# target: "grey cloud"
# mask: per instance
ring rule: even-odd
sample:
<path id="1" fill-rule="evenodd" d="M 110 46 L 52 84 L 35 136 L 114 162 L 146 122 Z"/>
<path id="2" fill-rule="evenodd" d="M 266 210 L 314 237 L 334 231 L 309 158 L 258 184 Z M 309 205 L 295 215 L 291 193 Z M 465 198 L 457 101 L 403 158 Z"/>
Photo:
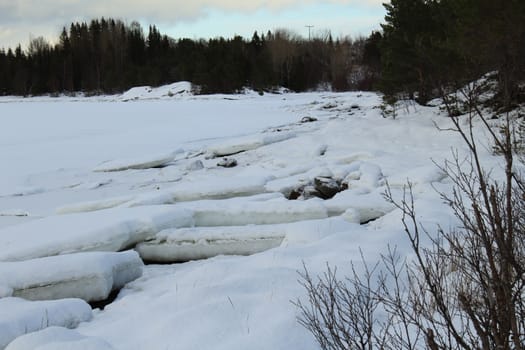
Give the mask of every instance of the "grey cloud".
<path id="1" fill-rule="evenodd" d="M 263 8 L 275 11 L 294 6 L 302 6 L 320 1 L 312 0 L 192 0 L 152 0 L 146 1 L 126 0 L 0 0 L 0 18 L 3 24 L 7 22 L 12 23 L 19 21 L 41 21 L 59 19 L 70 20 L 80 18 L 86 19 L 103 16 L 135 19 L 142 18 L 167 22 L 195 18 L 203 15 L 207 9 L 214 9 L 230 11 L 248 12 Z M 383 0 L 325 0 L 324 3 L 363 5 L 380 5 Z"/>
<path id="2" fill-rule="evenodd" d="M 215 10 L 248 14 L 259 9 L 274 11 L 318 3 L 381 7 L 382 0 L 238 0 L 104 0 L 0 0 L 0 47 L 13 46 L 20 41 L 24 46 L 29 40 L 29 34 L 40 35 L 52 38 L 58 36 L 61 27 L 73 21 L 81 21 L 101 17 L 112 17 L 127 20 L 141 20 L 142 22 L 168 26 L 184 22 L 190 22 L 205 16 L 209 10 Z"/>

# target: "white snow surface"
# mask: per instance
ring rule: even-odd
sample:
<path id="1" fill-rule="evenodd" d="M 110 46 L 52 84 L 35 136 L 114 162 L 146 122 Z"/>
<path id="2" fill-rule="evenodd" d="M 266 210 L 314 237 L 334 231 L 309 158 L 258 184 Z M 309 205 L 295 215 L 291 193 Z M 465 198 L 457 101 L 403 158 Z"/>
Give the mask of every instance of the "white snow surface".
<path id="1" fill-rule="evenodd" d="M 313 276 L 324 272 L 327 263 L 336 267 L 341 278 L 350 271 L 351 260 L 359 271 L 361 253 L 373 265 L 388 246 L 397 246 L 400 255 L 410 254 L 398 211 L 382 197 L 388 181 L 395 198 L 401 198 L 405 181 L 412 180 L 417 217 L 429 232 L 459 225 L 436 191 L 451 193 L 451 182 L 435 165 L 452 158 L 451 148 L 457 151 L 460 158 L 469 153 L 457 133 L 448 132 L 452 122 L 437 107 L 423 107 L 411 102 L 399 110 L 395 120 L 380 116 L 381 95 L 365 92 L 340 93 L 264 94 L 193 96 L 188 82 L 159 88 L 141 87 L 116 96 L 37 98 L 0 97 L 0 113 L 3 123 L 0 134 L 0 214 L 0 266 L 10 266 L 9 282 L 0 283 L 0 295 L 11 295 L 17 285 L 56 281 L 71 275 L 87 282 L 88 262 L 81 269 L 67 259 L 94 251 L 114 252 L 135 247 L 142 254 L 158 261 L 207 259 L 176 264 L 144 265 L 142 276 L 124 286 L 115 301 L 92 314 L 84 301 L 31 302 L 9 297 L 0 299 L 0 348 L 22 334 L 50 326 L 78 327 L 73 333 L 56 328 L 19 338 L 20 347 L 81 349 L 100 344 L 101 349 L 211 349 L 215 350 L 268 349 L 319 349 L 312 335 L 297 323 L 298 311 L 290 301 L 306 298 L 306 292 L 297 281 L 304 264 Z M 328 177 L 349 187 L 330 199 L 286 200 L 285 195 L 302 186 L 310 186 L 318 176 Z M 483 126 L 476 122 L 473 131 L 480 142 L 480 157 L 485 167 L 495 176 L 501 176 L 501 160 L 493 155 Z M 40 258 L 51 264 L 46 274 L 23 274 Z M 216 156 L 233 154 L 238 166 L 231 168 L 218 167 Z M 101 271 L 110 271 L 115 260 L 99 259 Z M 316 122 L 298 123 L 305 116 L 316 117 Z M 104 167 L 112 172 L 92 170 Z"/>
<path id="2" fill-rule="evenodd" d="M 79 298 L 89 302 L 94 301 L 105 300 L 113 290 L 117 290 L 121 288 L 127 283 L 141 276 L 143 265 L 142 261 L 134 250 L 120 253 L 96 252 L 91 252 L 71 254 L 34 259 L 16 262 L 0 262 L 0 297 L 12 296 L 19 297 L 29 300 L 44 300 L 70 298 Z"/>
<path id="3" fill-rule="evenodd" d="M 49 301 L 28 301 L 18 298 L 8 297 L 10 298 L 0 298 L 0 349 L 4 349 L 11 341 L 24 334 L 37 331 L 52 326 L 57 326 L 71 328 L 75 328 L 82 322 L 86 322 L 92 320 L 92 312 L 91 308 L 85 301 L 78 299 L 65 299 Z"/>

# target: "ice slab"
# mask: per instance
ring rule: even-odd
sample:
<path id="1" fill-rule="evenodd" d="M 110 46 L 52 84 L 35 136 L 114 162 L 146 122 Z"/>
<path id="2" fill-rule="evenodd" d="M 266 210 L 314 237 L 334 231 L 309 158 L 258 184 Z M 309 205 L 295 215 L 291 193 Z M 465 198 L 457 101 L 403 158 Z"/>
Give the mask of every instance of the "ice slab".
<path id="1" fill-rule="evenodd" d="M 107 252 L 91 252 L 62 255 L 15 262 L 0 262 L 0 297 L 12 296 L 19 297 L 29 300 L 46 300 L 68 298 L 79 298 L 89 302 L 94 301 L 105 300 L 113 290 L 119 290 L 127 283 L 141 276 L 143 264 L 141 259 L 135 251 L 128 251 L 119 253 Z"/>
<path id="2" fill-rule="evenodd" d="M 170 206 L 145 206 L 134 208 L 115 208 L 86 213 L 52 216 L 22 224 L 8 227 L 0 230 L 0 261 L 16 261 L 76 252 L 89 251 L 120 251 L 137 243 L 153 236 L 162 230 L 167 228 L 188 227 L 193 225 L 192 212 L 187 210 Z"/>
<path id="3" fill-rule="evenodd" d="M 198 180 L 194 181 L 183 182 L 162 190 L 157 190 L 134 196 L 123 196 L 93 201 L 89 201 L 70 204 L 59 207 L 54 211 L 58 214 L 64 214 L 88 212 L 117 207 L 132 207 L 171 204 L 182 202 L 199 200 L 204 199 L 225 199 L 235 197 L 243 197 L 266 193 L 265 184 L 272 178 L 261 176 L 235 176 L 228 178 L 223 178 L 219 181 L 215 182 L 207 180 L 202 182 Z"/>
<path id="4" fill-rule="evenodd" d="M 284 238 L 284 232 L 276 226 L 267 226 L 252 225 L 248 226 L 224 227 L 202 227 L 196 228 L 170 229 L 162 231 L 152 240 L 138 244 L 136 249 L 144 261 L 163 262 L 179 262 L 209 258 L 218 255 L 249 255 L 279 246 Z"/>
<path id="5" fill-rule="evenodd" d="M 172 153 L 139 157 L 135 158 L 124 159 L 120 159 L 108 161 L 101 164 L 94 168 L 93 171 L 98 172 L 112 172 L 128 170 L 133 169 L 146 169 L 158 167 L 163 166 L 173 161 L 177 153 L 178 152 L 170 152 Z"/>
<path id="6" fill-rule="evenodd" d="M 260 147 L 274 143 L 284 141 L 292 138 L 296 136 L 295 133 L 287 132 L 275 132 L 277 133 L 265 134 L 259 134 L 230 139 L 208 147 L 207 154 L 212 157 L 218 157 L 230 155 L 259 148 Z"/>
<path id="7" fill-rule="evenodd" d="M 102 339 L 94 337 L 88 337 L 80 334 L 77 331 L 61 327 L 57 327 L 53 326 L 39 331 L 21 336 L 17 338 L 8 345 L 5 350 L 26 350 L 30 349 L 35 350 L 114 350 L 114 348 L 107 342 Z"/>
<path id="8" fill-rule="evenodd" d="M 29 301 L 18 298 L 0 298 L 0 349 L 4 349 L 8 344 L 16 338 L 25 334 L 43 329 L 52 326 L 58 326 L 70 328 L 75 328 L 80 323 L 92 320 L 92 311 L 90 306 L 84 301 L 80 299 L 65 299 L 49 301 Z"/>
<path id="9" fill-rule="evenodd" d="M 165 190 L 157 191 L 137 196 L 135 199 L 124 204 L 125 206 L 132 207 L 143 205 L 170 204 L 180 202 L 193 201 L 203 199 L 223 199 L 248 196 L 265 193 L 266 191 L 264 187 L 269 178 L 264 176 L 255 177 L 239 176 L 234 176 L 227 178 L 222 178 L 218 181 L 209 181 L 209 178 L 204 181 L 191 181 L 177 184 Z"/>
<path id="10" fill-rule="evenodd" d="M 349 190 L 338 193 L 333 198 L 326 201 L 324 203 L 331 215 L 339 215 L 347 213 L 343 215 L 349 219 L 347 220 L 363 223 L 365 223 L 378 218 L 392 211 L 394 207 L 392 204 L 386 201 L 383 194 L 384 190 L 379 188 L 369 193 L 361 193 L 360 190 Z M 348 218 L 352 215 L 352 219 Z"/>
<path id="11" fill-rule="evenodd" d="M 67 214 L 87 212 L 100 210 L 105 209 L 113 208 L 124 204 L 134 199 L 134 197 L 128 196 L 123 196 L 121 197 L 111 198 L 107 199 L 92 201 L 81 202 L 59 207 L 54 211 L 58 214 Z"/>
<path id="12" fill-rule="evenodd" d="M 29 214 L 26 210 L 20 209 L 11 209 L 9 210 L 4 210 L 0 211 L 0 216 L 10 216 L 21 217 L 25 217 L 29 216 Z"/>
<path id="13" fill-rule="evenodd" d="M 294 222 L 304 220 L 310 220 L 328 218 L 328 213 L 327 208 L 319 201 L 290 201 L 280 198 L 274 200 L 258 202 L 252 201 L 201 201 L 182 203 L 181 207 L 190 209 L 194 211 L 195 226 L 239 226 L 253 224 L 261 225 L 266 224 L 273 224 Z"/>
<path id="14" fill-rule="evenodd" d="M 341 218 L 328 218 L 330 219 L 303 221 L 286 224 L 268 225 L 254 225 L 223 227 L 201 227 L 177 229 L 170 229 L 159 232 L 154 239 L 138 244 L 136 249 L 144 260 L 154 262 L 179 262 L 209 258 L 219 255 L 249 255 L 264 251 L 279 246 L 285 240 L 286 244 L 312 241 L 333 233 L 352 229 L 356 226 Z"/>

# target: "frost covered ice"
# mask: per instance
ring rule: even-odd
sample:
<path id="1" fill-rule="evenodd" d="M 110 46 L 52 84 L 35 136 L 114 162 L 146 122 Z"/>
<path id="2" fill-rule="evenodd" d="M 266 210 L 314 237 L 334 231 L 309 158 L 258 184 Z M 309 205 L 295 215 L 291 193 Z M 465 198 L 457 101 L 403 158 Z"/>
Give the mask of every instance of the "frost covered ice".
<path id="1" fill-rule="evenodd" d="M 70 328 L 75 328 L 82 322 L 86 322 L 92 320 L 92 311 L 90 306 L 84 301 L 80 299 L 65 299 L 50 301 L 28 301 L 18 298 L 9 297 L 7 298 L 0 298 L 0 349 L 4 348 L 13 340 L 18 337 L 27 333 L 34 332 L 52 326 L 58 326 Z"/>
<path id="2" fill-rule="evenodd" d="M 107 298 L 112 291 L 121 289 L 126 283 L 134 280 L 142 275 L 143 262 L 135 251 L 117 253 L 99 252 L 76 253 L 15 262 L 0 262 L 0 297 L 12 296 L 19 297 L 29 300 L 44 300 L 68 298 L 79 298 L 89 302 L 103 300 Z"/>

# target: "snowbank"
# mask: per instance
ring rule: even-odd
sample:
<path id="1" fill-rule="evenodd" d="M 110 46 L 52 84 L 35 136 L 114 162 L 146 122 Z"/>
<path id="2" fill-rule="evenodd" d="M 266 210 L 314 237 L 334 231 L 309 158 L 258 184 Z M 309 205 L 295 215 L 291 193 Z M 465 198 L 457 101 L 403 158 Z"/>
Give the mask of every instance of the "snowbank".
<path id="1" fill-rule="evenodd" d="M 31 300 L 43 300 L 69 298 L 79 298 L 90 302 L 107 299 L 111 291 L 120 289 L 127 283 L 141 276 L 143 264 L 137 253 L 133 251 L 119 253 L 97 252 L 79 253 L 34 259 L 18 262 L 0 262 L 0 297 L 13 296 Z"/>
<path id="2" fill-rule="evenodd" d="M 167 85 L 155 88 L 148 86 L 135 87 L 125 92 L 120 96 L 120 100 L 124 102 L 135 100 L 165 99 L 168 98 L 179 97 L 192 96 L 192 83 L 185 81 L 180 81 Z"/>
<path id="3" fill-rule="evenodd" d="M 86 213 L 52 216 L 22 224 L 5 228 L 0 230 L 0 261 L 15 261 L 82 251 L 118 251 L 134 245 L 138 242 L 142 241 L 167 228 L 193 226 L 192 212 L 171 206 L 153 206 L 151 207 L 125 208 L 116 208 Z"/>
<path id="4" fill-rule="evenodd" d="M 0 350 L 6 346 L 13 340 L 22 335 L 33 332 L 52 326 L 58 326 L 70 328 L 76 328 L 79 323 L 89 321 L 93 318 L 91 308 L 85 301 L 78 299 L 66 299 L 51 301 L 28 301 L 18 298 L 1 298 L 0 303 Z"/>
<path id="5" fill-rule="evenodd" d="M 114 350 L 114 348 L 108 343 L 100 338 L 83 336 L 76 331 L 61 327 L 49 327 L 45 329 L 37 332 L 24 335 L 17 338 L 7 346 L 6 350 L 85 350 Z"/>
<path id="6" fill-rule="evenodd" d="M 434 164 L 430 164 L 426 166 L 417 167 L 392 175 L 388 178 L 388 182 L 391 187 L 401 187 L 406 186 L 409 180 L 414 186 L 430 184 L 430 183 L 439 182 L 443 180 L 447 177 L 445 173 Z"/>
<path id="7" fill-rule="evenodd" d="M 372 190 L 385 184 L 384 177 L 381 168 L 376 164 L 368 162 L 359 162 L 355 165 L 358 165 L 358 170 L 353 171 L 349 173 L 343 181 L 343 182 L 347 183 L 349 188 L 355 188 L 359 187 L 368 190 Z"/>

